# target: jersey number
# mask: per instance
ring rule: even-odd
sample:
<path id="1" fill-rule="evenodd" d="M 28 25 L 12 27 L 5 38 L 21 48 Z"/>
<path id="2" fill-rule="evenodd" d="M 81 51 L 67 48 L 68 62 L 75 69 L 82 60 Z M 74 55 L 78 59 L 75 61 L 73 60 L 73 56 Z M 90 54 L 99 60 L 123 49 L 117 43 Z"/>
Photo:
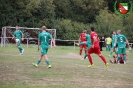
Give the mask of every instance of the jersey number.
<path id="1" fill-rule="evenodd" d="M 44 39 L 46 43 L 46 36 L 44 36 Z"/>
<path id="2" fill-rule="evenodd" d="M 123 42 L 123 40 L 121 36 L 120 38 L 120 42 Z"/>

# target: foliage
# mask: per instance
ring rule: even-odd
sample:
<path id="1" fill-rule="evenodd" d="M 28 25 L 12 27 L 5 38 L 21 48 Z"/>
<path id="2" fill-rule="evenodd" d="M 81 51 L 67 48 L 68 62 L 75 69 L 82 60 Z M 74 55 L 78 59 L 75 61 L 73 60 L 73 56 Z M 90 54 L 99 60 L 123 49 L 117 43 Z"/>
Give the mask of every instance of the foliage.
<path id="1" fill-rule="evenodd" d="M 57 30 L 57 38 L 62 39 L 78 39 L 79 35 L 79 33 L 81 33 L 83 28 L 86 27 L 88 30 L 90 25 L 94 26 L 96 29 L 96 30 L 100 36 L 104 36 L 111 35 L 113 30 L 121 29 L 122 31 L 127 37 L 131 42 L 132 40 L 132 34 L 133 36 L 132 29 L 133 29 L 132 22 L 133 19 L 132 18 L 133 13 L 128 16 L 129 17 L 123 18 L 122 18 L 115 14 L 114 11 L 113 7 L 114 3 L 115 0 L 99 0 L 101 1 L 93 0 L 0 0 L 0 25 L 1 29 L 3 26 L 13 26 L 17 25 L 27 27 L 39 27 L 39 29 L 42 25 L 46 25 L 49 28 L 56 28 Z M 123 0 L 125 1 L 127 0 Z M 0 32 L 1 34 L 1 30 Z"/>

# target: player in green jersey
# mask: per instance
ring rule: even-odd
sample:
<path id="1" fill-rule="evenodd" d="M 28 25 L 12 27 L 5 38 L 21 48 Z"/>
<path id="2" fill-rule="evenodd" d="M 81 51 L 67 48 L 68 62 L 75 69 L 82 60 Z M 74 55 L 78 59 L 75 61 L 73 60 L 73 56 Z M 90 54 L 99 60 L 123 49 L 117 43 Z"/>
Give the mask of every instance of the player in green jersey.
<path id="1" fill-rule="evenodd" d="M 124 65 L 126 62 L 126 45 L 127 44 L 129 48 L 129 43 L 126 37 L 122 34 L 121 35 L 121 30 L 118 30 L 117 33 L 118 34 L 116 38 L 114 46 L 116 46 L 116 43 L 118 43 L 118 50 L 117 55 L 118 53 L 118 58 L 117 59 L 119 65 L 120 63 L 120 54 L 122 54 L 124 59 Z M 126 44 L 124 43 L 126 42 Z"/>
<path id="2" fill-rule="evenodd" d="M 48 59 L 47 55 L 49 44 L 49 40 L 50 38 L 54 46 L 55 49 L 56 47 L 55 43 L 54 39 L 53 39 L 51 34 L 47 32 L 46 31 L 46 26 L 42 26 L 42 34 L 41 32 L 38 36 L 38 52 L 41 48 L 41 54 L 39 60 L 35 63 L 33 63 L 33 66 L 39 67 L 38 66 L 40 63 L 44 55 L 44 57 L 45 61 L 48 67 L 46 68 L 51 68 L 51 65 Z"/>
<path id="3" fill-rule="evenodd" d="M 112 49 L 110 53 L 109 57 L 111 57 L 113 52 L 115 52 L 116 54 L 116 52 L 115 48 L 117 47 L 114 47 L 115 40 L 117 36 L 115 30 L 112 35 Z"/>
<path id="4" fill-rule="evenodd" d="M 16 26 L 15 29 L 17 30 L 14 31 L 13 38 L 11 39 L 15 39 L 17 49 L 18 48 L 20 52 L 20 54 L 22 54 L 24 53 L 24 49 L 21 47 L 21 43 L 24 39 L 24 36 L 21 30 L 19 30 L 19 26 Z"/>

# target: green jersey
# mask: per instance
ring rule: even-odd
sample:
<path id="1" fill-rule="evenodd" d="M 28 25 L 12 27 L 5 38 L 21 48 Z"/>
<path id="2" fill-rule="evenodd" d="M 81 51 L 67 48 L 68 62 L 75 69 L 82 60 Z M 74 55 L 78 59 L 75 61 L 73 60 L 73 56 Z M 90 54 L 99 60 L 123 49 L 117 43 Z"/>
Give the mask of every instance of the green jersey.
<path id="1" fill-rule="evenodd" d="M 118 48 L 125 48 L 126 46 L 125 41 L 127 40 L 125 36 L 121 34 L 118 34 L 117 37 Z"/>
<path id="2" fill-rule="evenodd" d="M 86 43 L 87 47 L 90 48 L 92 44 L 91 41 L 90 35 L 88 34 L 87 33 L 86 38 L 87 42 Z"/>
<path id="3" fill-rule="evenodd" d="M 18 30 L 17 30 L 13 32 L 15 33 L 14 34 L 15 38 L 21 40 L 19 41 L 23 40 L 21 39 L 23 34 L 22 31 Z"/>
<path id="4" fill-rule="evenodd" d="M 117 35 L 112 35 L 112 44 L 114 44 L 117 37 Z"/>
<path id="5" fill-rule="evenodd" d="M 52 39 L 52 35 L 50 33 L 46 32 L 43 32 L 39 34 L 38 37 L 38 41 L 39 41 L 41 46 L 43 47 L 44 46 L 48 47 L 49 43 L 49 39 Z"/>

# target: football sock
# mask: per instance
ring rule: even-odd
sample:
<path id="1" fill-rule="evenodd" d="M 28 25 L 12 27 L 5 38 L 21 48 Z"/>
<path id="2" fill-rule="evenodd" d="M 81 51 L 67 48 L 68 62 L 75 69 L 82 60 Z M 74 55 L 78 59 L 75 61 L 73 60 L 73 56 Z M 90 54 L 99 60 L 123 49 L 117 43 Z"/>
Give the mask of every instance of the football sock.
<path id="1" fill-rule="evenodd" d="M 87 56 L 87 55 L 85 53 L 84 58 L 85 60 Z"/>
<path id="2" fill-rule="evenodd" d="M 22 49 L 23 50 L 21 46 L 19 46 L 19 50 L 21 54 L 22 53 Z"/>
<path id="3" fill-rule="evenodd" d="M 110 54 L 111 56 L 113 52 L 111 50 Z"/>
<path id="4" fill-rule="evenodd" d="M 119 58 L 116 60 L 120 61 L 120 55 L 119 54 L 117 58 Z"/>
<path id="5" fill-rule="evenodd" d="M 39 60 L 35 63 L 38 65 L 40 64 L 41 60 Z"/>
<path id="6" fill-rule="evenodd" d="M 80 50 L 79 54 L 81 55 L 82 54 L 82 50 Z"/>
<path id="7" fill-rule="evenodd" d="M 103 61 L 105 64 L 107 63 L 105 57 L 101 55 L 102 56 L 99 56 Z"/>
<path id="8" fill-rule="evenodd" d="M 88 59 L 91 65 L 93 64 L 92 59 L 90 55 L 88 55 Z"/>
<path id="9" fill-rule="evenodd" d="M 49 65 L 50 65 L 50 64 L 49 60 L 45 60 L 46 64 Z"/>
<path id="10" fill-rule="evenodd" d="M 124 60 L 125 62 L 126 60 L 126 55 L 123 56 Z"/>

